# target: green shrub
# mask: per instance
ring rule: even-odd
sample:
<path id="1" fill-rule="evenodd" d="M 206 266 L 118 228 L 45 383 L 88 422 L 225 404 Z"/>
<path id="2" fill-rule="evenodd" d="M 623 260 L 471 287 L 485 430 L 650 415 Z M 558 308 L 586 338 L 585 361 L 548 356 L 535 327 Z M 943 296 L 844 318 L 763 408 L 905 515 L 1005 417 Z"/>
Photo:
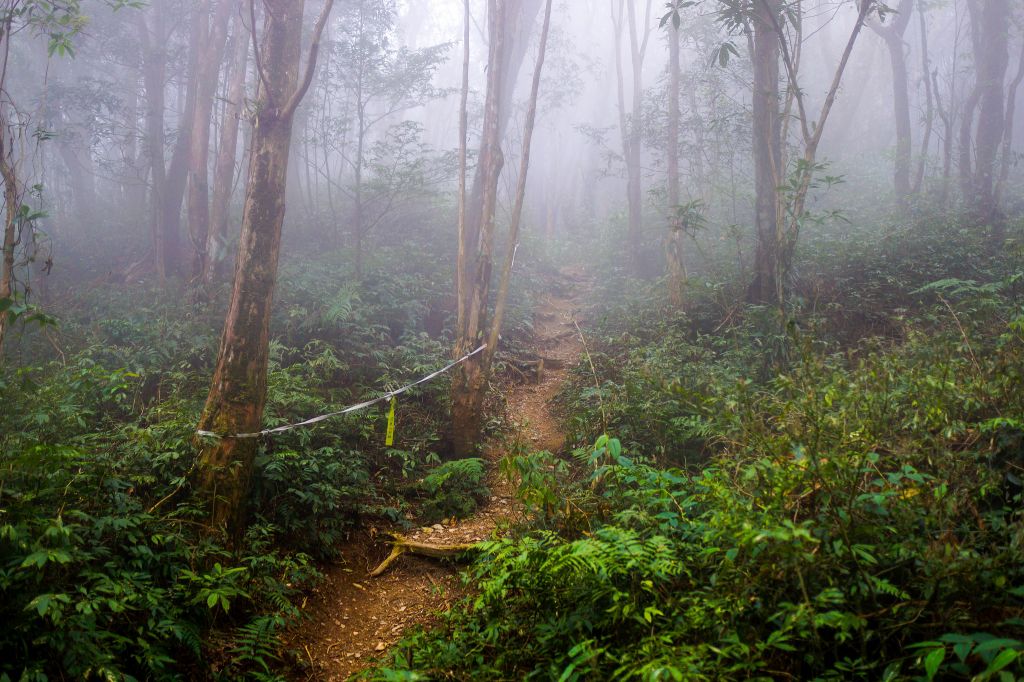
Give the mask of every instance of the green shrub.
<path id="1" fill-rule="evenodd" d="M 440 628 L 410 636 L 378 677 L 412 675 L 483 679 L 1011 679 L 1024 673 L 1024 492 L 1019 472 L 1024 465 L 1024 317 L 1014 276 L 991 285 L 951 279 L 918 289 L 918 315 L 904 315 L 900 339 L 869 337 L 841 347 L 825 322 L 808 315 L 784 332 L 785 353 L 767 376 L 760 352 L 773 343 L 756 311 L 746 311 L 724 335 L 703 336 L 700 320 L 652 316 L 642 303 L 598 322 L 590 332 L 600 384 L 581 366 L 564 395 L 577 442 L 598 434 L 603 421 L 629 435 L 622 444 L 605 436 L 576 454 L 585 476 L 533 454 L 512 458 L 524 504 L 547 510 L 520 534 L 487 543 L 469 574 L 476 593 L 446 616 Z"/>
<path id="2" fill-rule="evenodd" d="M 281 450 L 265 454 L 258 460 L 259 471 L 255 506 L 260 516 L 275 527 L 279 542 L 288 547 L 323 557 L 336 555 L 339 543 L 353 526 L 359 510 L 374 494 L 365 465 L 358 451 L 340 451 L 329 446 L 300 452 Z"/>
<path id="3" fill-rule="evenodd" d="M 448 461 L 430 470 L 417 484 L 417 488 L 423 499 L 419 515 L 424 522 L 429 524 L 450 518 L 466 518 L 491 494 L 485 484 L 485 466 L 483 460 L 476 457 L 458 460 Z"/>
<path id="4" fill-rule="evenodd" d="M 972 636 L 991 656 L 952 655 L 942 670 L 982 675 L 1000 665 L 1015 670 L 1022 643 L 1006 635 L 1024 633 L 1024 601 L 1014 595 L 1024 583 L 1020 496 L 1009 507 L 995 504 L 978 518 L 969 500 L 983 498 L 992 480 L 979 480 L 967 490 L 954 490 L 947 481 L 904 464 L 895 466 L 878 455 L 831 452 L 827 462 L 802 450 L 728 463 L 693 477 L 680 470 L 662 470 L 612 453 L 616 447 L 593 459 L 591 528 L 580 536 L 547 531 L 489 542 L 472 570 L 480 594 L 449 614 L 440 631 L 413 636 L 395 656 L 394 665 L 419 672 L 489 679 L 549 678 L 554 679 L 768 679 L 780 674 L 800 678 L 893 679 L 925 673 L 939 656 L 932 652 Z"/>

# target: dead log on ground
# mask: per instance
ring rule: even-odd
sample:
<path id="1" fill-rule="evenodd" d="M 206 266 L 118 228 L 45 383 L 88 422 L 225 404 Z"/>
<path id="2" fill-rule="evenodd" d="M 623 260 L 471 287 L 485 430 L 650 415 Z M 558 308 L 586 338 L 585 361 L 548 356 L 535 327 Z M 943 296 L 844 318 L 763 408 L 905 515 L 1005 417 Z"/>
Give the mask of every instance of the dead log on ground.
<path id="1" fill-rule="evenodd" d="M 436 558 L 457 558 L 464 554 L 477 548 L 478 543 L 447 544 L 447 545 L 421 542 L 408 539 L 398 534 L 393 534 L 392 549 L 390 553 L 374 570 L 369 573 L 369 577 L 376 577 L 382 574 L 392 562 L 406 552 Z"/>

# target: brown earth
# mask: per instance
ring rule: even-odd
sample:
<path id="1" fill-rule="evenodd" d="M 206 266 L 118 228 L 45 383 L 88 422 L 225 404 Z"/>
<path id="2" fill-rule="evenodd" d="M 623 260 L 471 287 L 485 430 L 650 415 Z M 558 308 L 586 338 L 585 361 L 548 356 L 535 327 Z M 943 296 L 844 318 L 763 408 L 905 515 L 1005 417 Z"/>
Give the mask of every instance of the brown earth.
<path id="1" fill-rule="evenodd" d="M 377 528 L 367 528 L 340 550 L 345 562 L 325 567 L 325 579 L 302 606 L 309 619 L 285 638 L 288 647 L 304 653 L 306 669 L 292 676 L 297 680 L 343 680 L 369 666 L 375 657 L 380 657 L 412 627 L 433 624 L 439 612 L 449 609 L 464 592 L 456 564 L 404 553 L 377 578 L 367 575 L 388 555 L 389 547 Z M 534 450 L 560 451 L 565 440 L 552 410 L 552 401 L 564 381 L 567 368 L 574 365 L 583 349 L 572 321 L 581 302 L 573 294 L 584 289 L 582 273 L 567 269 L 558 276 L 534 312 L 530 359 L 516 371 L 522 381 L 505 386 L 506 414 L 512 433 L 505 436 Z M 498 463 L 505 454 L 505 439 L 496 438 L 487 443 L 484 454 L 489 466 L 488 484 L 493 496 L 470 517 L 452 524 L 437 524 L 405 534 L 407 539 L 444 545 L 471 543 L 485 539 L 516 521 L 521 513 L 513 497 L 514 487 L 498 473 Z"/>

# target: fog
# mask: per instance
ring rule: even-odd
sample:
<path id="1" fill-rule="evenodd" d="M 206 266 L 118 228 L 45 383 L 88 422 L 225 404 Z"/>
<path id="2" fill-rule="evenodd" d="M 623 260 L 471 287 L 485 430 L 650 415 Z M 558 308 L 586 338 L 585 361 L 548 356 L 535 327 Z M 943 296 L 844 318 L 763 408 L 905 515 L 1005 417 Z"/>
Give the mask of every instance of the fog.
<path id="1" fill-rule="evenodd" d="M 27 23 L 10 38 L 5 90 L 21 185 L 39 188 L 29 203 L 48 215 L 37 223 L 53 256 L 53 277 L 87 267 L 143 275 L 153 254 L 146 214 L 155 192 L 146 120 L 147 107 L 162 106 L 164 173 L 176 196 L 189 148 L 176 146 L 194 125 L 186 119 L 196 62 L 216 55 L 196 55 L 198 17 L 211 3 L 157 1 L 136 9 L 86 1 L 66 54 L 48 54 L 47 28 Z M 285 235 L 288 249 L 353 249 L 360 229 L 368 241 L 400 242 L 416 222 L 417 198 L 452 196 L 455 185 L 462 41 L 462 2 L 338 2 L 328 22 L 312 86 L 297 112 L 290 161 Z M 614 216 L 627 212 L 627 166 L 622 125 L 639 135 L 639 168 L 648 276 L 658 275 L 657 241 L 665 219 L 668 29 L 660 24 L 668 9 L 663 3 L 577 1 L 554 4 L 547 62 L 543 74 L 526 202 L 529 238 L 589 241 Z M 750 224 L 753 216 L 751 141 L 752 68 L 750 30 L 723 20 L 730 5 L 704 1 L 679 9 L 681 127 L 679 133 L 681 197 L 701 201 L 711 234 L 728 225 Z M 971 31 L 983 30 L 962 1 L 900 4 L 908 19 L 899 37 L 906 76 L 911 174 L 919 200 L 964 201 L 955 181 L 978 130 L 968 127 L 966 155 L 960 125 L 976 81 Z M 898 203 L 886 174 L 898 153 L 891 57 L 885 38 L 901 16 L 897 8 L 874 8 L 853 48 L 815 158 L 843 180 L 842 189 L 810 194 L 817 207 L 841 207 L 840 197 L 868 193 L 884 200 L 871 205 L 880 210 Z M 788 26 L 809 123 L 813 127 L 858 11 L 851 2 L 802 2 L 791 11 L 800 14 L 800 37 Z M 513 36 L 516 83 L 504 132 L 505 167 L 499 204 L 509 211 L 525 108 L 539 33 L 538 0 L 521 3 L 528 25 Z M 211 178 L 229 100 L 232 48 L 249 29 L 245 3 L 229 8 L 221 40 L 208 158 Z M 478 148 L 487 58 L 486 2 L 470 2 L 469 149 Z M 231 260 L 244 188 L 248 118 L 244 107 L 219 259 Z M 1019 101 L 1019 16 L 1006 24 L 1010 54 L 1002 88 Z M 187 200 L 181 200 L 177 229 L 168 232 L 178 269 L 196 247 L 188 236 Z M 1022 138 L 1019 116 L 1007 122 L 999 155 L 1010 160 L 1010 187 L 1019 184 L 1015 152 Z M 162 71 L 164 91 L 156 101 L 145 77 L 148 49 L 150 67 Z M 796 124 L 787 126 L 785 145 L 798 156 L 801 145 Z M 245 59 L 247 103 L 254 99 L 252 59 Z M 639 45 L 646 44 L 641 64 L 631 48 L 631 25 Z M 356 183 L 366 205 L 353 215 Z M 617 59 L 622 71 L 621 96 L 616 75 Z M 306 11 L 307 33 L 315 16 Z"/>
<path id="2" fill-rule="evenodd" d="M 1024 194 L 1024 1 L 1012 0 L 658 0 L 0 0 L 0 622 L 0 680 L 96 679 L 646 679 L 1024 679 Z"/>

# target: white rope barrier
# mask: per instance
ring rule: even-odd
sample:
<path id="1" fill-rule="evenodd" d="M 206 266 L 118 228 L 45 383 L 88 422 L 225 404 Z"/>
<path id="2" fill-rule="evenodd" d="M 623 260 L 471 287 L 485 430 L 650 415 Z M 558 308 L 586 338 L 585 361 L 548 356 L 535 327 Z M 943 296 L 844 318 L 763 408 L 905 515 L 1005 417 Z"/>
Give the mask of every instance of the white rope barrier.
<path id="1" fill-rule="evenodd" d="M 203 430 L 196 430 L 197 435 L 207 437 L 245 439 L 283 432 L 306 426 L 312 425 L 330 418 L 361 410 L 390 399 L 407 391 L 416 386 L 427 382 L 439 376 L 484 350 L 488 344 L 483 344 L 478 348 L 438 370 L 416 381 L 376 398 L 349 406 L 344 409 L 310 418 L 302 421 L 256 432 L 225 435 Z"/>

